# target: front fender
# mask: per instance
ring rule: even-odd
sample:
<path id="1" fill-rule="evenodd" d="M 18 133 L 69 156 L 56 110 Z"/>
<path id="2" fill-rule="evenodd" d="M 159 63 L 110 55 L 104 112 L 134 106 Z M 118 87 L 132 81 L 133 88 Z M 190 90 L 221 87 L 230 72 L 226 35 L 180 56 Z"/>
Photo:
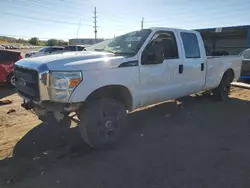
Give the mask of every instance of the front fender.
<path id="1" fill-rule="evenodd" d="M 81 83 L 75 88 L 71 95 L 68 102 L 73 103 L 84 102 L 90 94 L 96 90 L 105 86 L 114 85 L 120 85 L 126 87 L 130 92 L 132 96 L 133 102 L 134 100 L 132 107 L 137 106 L 139 105 L 139 101 L 135 100 L 137 99 L 139 84 L 139 80 L 138 67 L 123 67 L 125 68 L 120 68 L 106 69 L 100 70 L 84 71 L 83 74 L 83 79 Z"/>

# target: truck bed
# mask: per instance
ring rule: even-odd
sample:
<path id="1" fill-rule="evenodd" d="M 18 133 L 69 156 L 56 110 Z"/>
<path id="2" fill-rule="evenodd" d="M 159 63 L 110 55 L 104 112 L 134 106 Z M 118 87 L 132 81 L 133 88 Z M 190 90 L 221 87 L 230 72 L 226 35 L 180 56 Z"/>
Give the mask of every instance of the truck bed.
<path id="1" fill-rule="evenodd" d="M 240 56 L 236 55 L 231 55 L 227 56 L 208 56 L 207 59 L 207 71 L 206 80 L 205 89 L 209 89 L 217 87 L 220 83 L 220 81 L 225 71 L 229 69 L 232 69 L 234 73 L 234 80 L 238 80 L 240 78 L 241 72 L 241 67 L 242 61 Z"/>

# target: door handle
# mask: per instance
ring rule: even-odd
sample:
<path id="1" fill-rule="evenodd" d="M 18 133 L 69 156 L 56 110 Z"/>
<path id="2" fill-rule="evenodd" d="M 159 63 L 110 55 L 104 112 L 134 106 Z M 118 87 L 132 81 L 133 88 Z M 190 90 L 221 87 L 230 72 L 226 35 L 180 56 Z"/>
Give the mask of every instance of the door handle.
<path id="1" fill-rule="evenodd" d="M 201 63 L 201 71 L 204 71 L 204 63 Z"/>
<path id="2" fill-rule="evenodd" d="M 183 72 L 183 65 L 179 65 L 179 73 L 182 74 Z"/>

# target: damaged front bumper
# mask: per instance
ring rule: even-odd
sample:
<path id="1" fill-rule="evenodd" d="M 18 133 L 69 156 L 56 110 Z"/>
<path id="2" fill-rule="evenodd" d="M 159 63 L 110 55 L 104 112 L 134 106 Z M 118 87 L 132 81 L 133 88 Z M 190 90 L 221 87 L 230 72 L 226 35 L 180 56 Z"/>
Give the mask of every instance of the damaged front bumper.
<path id="1" fill-rule="evenodd" d="M 69 118 L 69 114 L 74 111 L 77 115 L 79 111 L 83 110 L 83 109 L 85 105 L 84 103 L 60 103 L 52 102 L 48 101 L 37 104 L 34 101 L 25 99 L 21 105 L 21 106 L 27 110 L 32 110 L 38 117 L 41 121 L 46 122 L 59 122 L 65 119 L 65 118 Z"/>

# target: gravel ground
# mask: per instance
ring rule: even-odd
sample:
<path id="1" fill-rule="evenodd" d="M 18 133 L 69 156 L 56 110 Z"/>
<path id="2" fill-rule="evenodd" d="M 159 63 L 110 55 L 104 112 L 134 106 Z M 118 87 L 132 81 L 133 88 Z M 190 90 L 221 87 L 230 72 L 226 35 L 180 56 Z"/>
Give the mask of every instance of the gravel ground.
<path id="1" fill-rule="evenodd" d="M 46 125 L 37 120 L 34 115 L 20 108 L 21 101 L 12 89 L 1 87 L 0 98 L 12 99 L 14 103 L 0 107 L 0 187 L 36 188 L 53 187 L 68 188 L 75 187 L 98 188 L 215 188 L 250 188 L 250 152 L 249 148 L 250 138 L 250 107 L 249 103 L 250 97 L 250 90 L 234 88 L 229 101 L 225 102 L 216 102 L 207 96 L 192 96 L 150 107 L 130 114 L 128 132 L 123 142 L 115 148 L 108 150 L 93 150 L 81 141 L 77 127 L 71 127 L 68 131 L 54 125 Z M 16 111 L 7 114 L 12 108 Z"/>

